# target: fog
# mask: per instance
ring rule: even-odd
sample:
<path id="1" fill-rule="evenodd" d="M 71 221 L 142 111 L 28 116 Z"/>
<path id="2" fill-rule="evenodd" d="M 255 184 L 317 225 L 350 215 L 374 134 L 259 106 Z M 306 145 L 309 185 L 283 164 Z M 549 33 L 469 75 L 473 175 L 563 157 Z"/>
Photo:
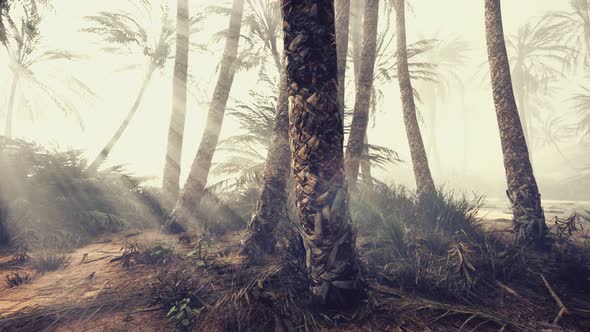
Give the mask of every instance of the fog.
<path id="1" fill-rule="evenodd" d="M 451 83 L 445 99 L 439 98 L 436 103 L 436 124 L 430 123 L 429 109 L 432 105 L 425 99 L 418 103 L 422 131 L 435 182 L 450 189 L 502 198 L 506 186 L 498 131 L 487 70 L 483 1 L 467 0 L 417 0 L 412 2 L 407 24 L 408 44 L 423 39 L 449 40 L 456 37 L 466 42 L 469 48 L 463 65 L 455 70 L 464 88 Z M 80 60 L 53 64 L 51 68 L 39 66 L 46 79 L 57 85 L 64 74 L 72 74 L 96 93 L 96 97 L 85 96 L 76 101 L 77 114 L 65 114 L 51 103 L 35 95 L 35 90 L 18 89 L 16 99 L 17 110 L 14 122 L 14 136 L 64 148 L 81 149 L 91 159 L 95 157 L 122 121 L 134 100 L 143 78 L 142 70 L 120 70 L 143 61 L 141 57 L 106 55 L 99 51 L 102 46 L 99 40 L 79 30 L 87 25 L 84 16 L 127 7 L 127 2 L 118 0 L 92 1 L 56 0 L 45 14 L 41 30 L 44 45 L 51 48 L 64 49 L 80 55 Z M 149 85 L 136 117 L 108 159 L 110 165 L 123 164 L 136 175 L 148 177 L 155 185 L 161 182 L 172 98 L 171 80 L 173 60 Z M 226 16 L 207 13 L 201 30 L 191 37 L 193 41 L 206 45 L 206 51 L 192 51 L 189 58 L 190 74 L 188 111 L 184 141 L 181 182 L 186 178 L 204 128 L 207 106 L 215 85 L 224 42 L 213 36 L 228 25 Z M 578 132 L 549 145 L 534 137 L 529 144 L 533 154 L 534 169 L 542 194 L 549 199 L 565 199 L 588 200 L 590 195 L 587 190 L 589 157 L 588 146 Z M 378 86 L 383 93 L 368 129 L 369 143 L 382 145 L 397 151 L 404 162 L 376 170 L 373 175 L 381 180 L 415 187 L 407 140 L 401 114 L 401 106 L 397 81 L 393 79 Z M 582 70 L 565 73 L 563 77 L 552 84 L 551 95 L 543 91 L 541 105 L 534 115 L 533 132 L 551 117 L 563 117 L 564 123 L 575 125 L 579 120 L 570 100 L 584 81 Z M 503 18 L 506 38 L 515 35 L 521 26 L 551 11 L 568 10 L 568 1 L 542 0 L 503 1 Z M 264 83 L 257 84 L 259 67 L 238 72 L 233 85 L 228 108 L 249 100 L 250 89 L 263 91 L 269 87 Z M 11 82 L 7 56 L 3 49 L 0 53 L 0 117 L 4 118 Z M 233 117 L 226 117 L 221 134 L 222 138 L 240 131 L 239 123 Z M 209 5 L 219 5 L 219 1 L 191 1 L 191 14 L 202 13 Z M 354 84 L 348 76 L 346 104 L 349 109 L 354 105 Z M 221 162 L 228 154 L 221 152 L 215 155 L 214 162 Z M 414 82 L 419 94 L 429 83 Z M 156 18 L 151 24 L 157 29 L 159 22 Z M 171 17 L 176 12 L 171 3 Z M 23 98 L 32 101 L 28 107 Z"/>

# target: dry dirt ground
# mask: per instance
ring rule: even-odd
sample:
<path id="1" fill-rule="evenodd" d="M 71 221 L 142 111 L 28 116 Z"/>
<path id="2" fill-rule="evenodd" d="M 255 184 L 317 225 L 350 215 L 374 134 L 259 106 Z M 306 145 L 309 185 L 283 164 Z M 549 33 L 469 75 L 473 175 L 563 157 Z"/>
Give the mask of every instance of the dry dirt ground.
<path id="1" fill-rule="evenodd" d="M 154 280 L 157 267 L 141 264 L 136 265 L 129 269 L 122 267 L 121 261 L 110 262 L 115 258 L 120 257 L 127 243 L 137 243 L 144 246 L 156 243 L 173 245 L 176 254 L 185 254 L 193 249 L 192 245 L 180 244 L 177 236 L 162 234 L 155 230 L 136 231 L 131 230 L 96 239 L 93 243 L 69 253 L 70 262 L 67 268 L 35 276 L 30 262 L 15 264 L 10 262 L 14 250 L 0 251 L 0 331 L 170 331 L 174 330 L 174 324 L 169 322 L 164 311 L 149 300 L 150 285 Z M 34 276 L 31 283 L 9 288 L 5 281 L 6 276 L 16 272 L 22 274 L 27 272 Z M 221 252 L 227 247 L 238 243 L 240 236 L 236 233 L 213 242 L 209 251 L 213 253 Z M 499 218 L 484 221 L 487 226 L 497 230 L 510 229 L 510 223 L 508 219 Z M 237 257 L 225 257 L 225 265 L 242 264 Z M 22 325 L 27 321 L 36 322 L 32 325 Z M 363 239 L 359 239 L 359 245 L 362 245 Z"/>
<path id="2" fill-rule="evenodd" d="M 0 328 L 16 317 L 22 319 L 27 317 L 38 318 L 39 312 L 59 319 L 44 323 L 46 331 L 170 331 L 174 328 L 167 320 L 164 313 L 144 299 L 156 269 L 147 265 L 137 265 L 130 269 L 123 268 L 120 262 L 109 262 L 120 255 L 126 243 L 138 243 L 142 245 L 153 243 L 171 243 L 176 253 L 188 252 L 193 248 L 179 244 L 177 238 L 154 230 L 140 232 L 129 231 L 101 238 L 69 254 L 70 263 L 67 268 L 35 276 L 30 263 L 18 264 L 10 264 L 12 255 L 9 251 L 0 252 Z M 5 281 L 6 276 L 15 272 L 22 274 L 27 272 L 34 276 L 31 283 L 9 288 Z M 79 319 L 62 322 L 59 318 L 62 313 L 71 318 L 72 312 L 77 312 Z M 99 297 L 112 299 L 114 303 L 121 302 L 119 306 L 101 301 L 91 304 Z M 117 309 L 95 314 L 103 306 L 112 306 Z M 232 236 L 228 236 L 223 242 L 233 242 Z M 22 330 L 35 330 L 34 326 L 20 328 Z M 7 327 L 8 332 L 14 328 Z"/>

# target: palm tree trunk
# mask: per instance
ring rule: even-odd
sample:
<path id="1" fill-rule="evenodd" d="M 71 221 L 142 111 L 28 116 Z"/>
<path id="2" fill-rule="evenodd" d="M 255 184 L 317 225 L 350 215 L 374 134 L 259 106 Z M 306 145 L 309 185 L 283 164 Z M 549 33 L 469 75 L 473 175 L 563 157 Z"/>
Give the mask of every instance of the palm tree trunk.
<path id="1" fill-rule="evenodd" d="M 294 177 L 296 204 L 301 225 L 301 233 L 306 251 L 306 265 L 312 281 L 312 302 L 318 306 L 339 308 L 357 304 L 360 299 L 361 289 L 355 255 L 355 233 L 350 222 L 347 204 L 348 197 L 343 160 L 343 121 L 338 105 L 338 83 L 337 53 L 335 45 L 334 1 L 298 0 L 282 0 L 285 53 L 287 57 L 287 74 L 289 99 L 290 143 L 292 150 L 292 165 Z"/>
<path id="2" fill-rule="evenodd" d="M 164 194 L 171 199 L 176 199 L 179 192 L 179 180 L 181 169 L 180 165 L 182 156 L 183 138 L 185 124 L 187 104 L 187 79 L 189 48 L 189 36 L 190 32 L 189 15 L 189 0 L 177 0 L 176 50 L 173 84 L 173 94 L 172 111 L 168 133 L 168 139 L 162 186 Z"/>
<path id="3" fill-rule="evenodd" d="M 499 126 L 505 168 L 508 186 L 507 193 L 512 205 L 515 236 L 516 242 L 522 244 L 533 243 L 541 246 L 545 244 L 547 229 L 540 196 L 529 158 L 528 150 L 513 91 L 509 63 L 507 55 L 503 31 L 500 0 L 485 0 L 485 14 L 486 36 L 494 102 Z"/>
<path id="4" fill-rule="evenodd" d="M 352 50 L 353 58 L 353 64 L 355 88 L 358 90 L 359 86 L 358 80 L 361 63 L 361 33 L 365 0 L 353 0 L 351 7 L 351 39 L 353 46 Z M 367 131 L 365 131 L 364 144 L 362 151 L 360 163 L 360 169 L 363 181 L 370 184 L 372 180 L 371 163 L 369 159 L 369 151 L 368 147 L 369 141 Z"/>
<path id="5" fill-rule="evenodd" d="M 262 183 L 255 210 L 247 228 L 243 243 L 244 252 L 256 261 L 262 253 L 271 253 L 274 249 L 276 242 L 274 231 L 281 220 L 287 219 L 287 183 L 290 172 L 289 166 L 290 160 L 289 134 L 288 132 L 289 124 L 287 79 L 283 68 L 280 72 L 279 92 L 276 112 L 271 139 L 264 168 Z"/>
<path id="6" fill-rule="evenodd" d="M 358 177 L 361 156 L 363 152 L 365 138 L 368 124 L 374 68 L 376 57 L 376 47 L 379 4 L 379 0 L 367 0 L 365 6 L 365 12 L 363 34 L 363 43 L 356 95 L 354 113 L 347 145 L 346 154 L 346 164 L 347 180 L 351 186 L 355 184 Z"/>
<path id="7" fill-rule="evenodd" d="M 18 81 L 18 77 L 16 73 L 13 73 L 13 78 L 10 90 L 9 100 L 6 114 L 5 133 L 5 137 L 12 138 L 12 130 L 14 110 L 14 103 L 17 85 Z"/>
<path id="8" fill-rule="evenodd" d="M 188 177 L 172 212 L 167 222 L 169 232 L 181 232 L 193 218 L 202 198 L 221 130 L 226 107 L 236 70 L 235 66 L 237 57 L 244 5 L 244 0 L 233 0 L 229 26 L 222 60 L 219 72 L 219 76 L 209 108 L 205 129 L 196 155 L 190 170 Z"/>
<path id="9" fill-rule="evenodd" d="M 363 146 L 361 155 L 360 164 L 361 177 L 365 184 L 371 184 L 372 180 L 371 163 L 369 159 L 369 147 L 368 149 L 369 142 L 367 133 L 365 130 L 365 134 L 363 142 Z"/>
<path id="10" fill-rule="evenodd" d="M 340 0 L 335 3 L 335 13 L 336 17 L 335 19 L 336 39 L 337 55 L 338 77 L 338 95 L 339 109 L 344 116 L 345 102 L 345 88 L 346 64 L 348 49 L 349 22 L 350 20 L 350 0 Z"/>
<path id="11" fill-rule="evenodd" d="M 88 166 L 87 171 L 92 172 L 96 171 L 108 156 L 127 128 L 137 111 L 139 107 L 144 94 L 153 74 L 154 70 L 153 68 L 150 68 L 144 80 L 137 96 L 134 103 L 127 116 L 112 137 L 92 163 Z"/>
<path id="12" fill-rule="evenodd" d="M 416 109 L 415 104 L 408 66 L 407 45 L 406 41 L 405 20 L 405 0 L 396 0 L 397 50 L 397 70 L 402 103 L 403 105 L 403 115 L 413 166 L 418 194 L 430 194 L 435 192 L 435 188 L 428 162 L 416 114 Z"/>

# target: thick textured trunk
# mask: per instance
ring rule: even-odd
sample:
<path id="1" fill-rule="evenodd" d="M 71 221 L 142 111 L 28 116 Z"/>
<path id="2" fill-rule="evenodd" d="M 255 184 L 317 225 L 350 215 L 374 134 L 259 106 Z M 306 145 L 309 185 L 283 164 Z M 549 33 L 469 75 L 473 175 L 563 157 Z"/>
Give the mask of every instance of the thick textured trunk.
<path id="1" fill-rule="evenodd" d="M 339 0 L 335 2 L 335 13 L 336 17 L 335 20 L 336 38 L 337 56 L 338 78 L 338 88 L 339 86 L 338 95 L 339 109 L 344 115 L 345 99 L 345 88 L 346 64 L 348 49 L 349 22 L 350 20 L 350 0 Z"/>
<path id="2" fill-rule="evenodd" d="M 406 41 L 405 20 L 405 0 L 395 0 L 396 12 L 397 42 L 397 71 L 403 109 L 403 115 L 413 166 L 418 194 L 430 194 L 435 192 L 435 187 L 430 170 L 417 118 L 414 98 L 408 66 L 407 45 Z"/>
<path id="3" fill-rule="evenodd" d="M 280 75 L 278 100 L 272 135 L 265 164 L 261 187 L 256 207 L 252 217 L 248 225 L 243 247 L 250 257 L 256 259 L 262 253 L 268 253 L 272 252 L 276 243 L 276 238 L 274 232 L 278 223 L 287 218 L 287 183 L 290 172 L 290 149 L 289 144 L 288 90 L 286 76 L 282 69 Z"/>
<path id="4" fill-rule="evenodd" d="M 173 84 L 173 93 L 172 110 L 168 133 L 168 139 L 162 186 L 165 195 L 170 199 L 176 199 L 179 192 L 179 180 L 181 169 L 180 165 L 181 161 L 187 104 L 187 73 L 188 67 L 189 45 L 190 26 L 189 21 L 189 0 L 177 0 L 176 50 Z"/>
<path id="5" fill-rule="evenodd" d="M 365 140 L 369 117 L 369 112 L 371 100 L 374 68 L 376 57 L 376 47 L 379 5 L 379 0 L 366 0 L 364 17 L 363 42 L 358 80 L 354 110 L 350 133 L 348 140 L 346 152 L 346 166 L 347 178 L 349 185 L 355 185 L 358 176 L 361 156 L 365 145 Z"/>
<path id="6" fill-rule="evenodd" d="M 337 54 L 335 44 L 334 1 L 300 0 L 282 0 L 285 53 L 287 57 L 287 71 L 289 103 L 290 140 L 296 204 L 301 225 L 301 233 L 306 251 L 306 265 L 312 281 L 312 302 L 321 307 L 343 307 L 357 304 L 361 294 L 358 268 L 355 256 L 355 233 L 350 222 L 347 205 L 348 197 L 343 160 L 343 120 L 337 103 L 338 83 Z"/>
<path id="7" fill-rule="evenodd" d="M 87 171 L 92 172 L 96 171 L 100 166 L 106 159 L 127 128 L 136 113 L 138 109 L 146 89 L 151 79 L 154 70 L 150 69 L 144 80 L 137 96 L 134 103 L 127 116 L 121 124 L 118 129 L 112 137 L 92 163 L 88 166 Z"/>
<path id="8" fill-rule="evenodd" d="M 493 94 L 500 134 L 508 186 L 507 193 L 512 205 L 515 234 L 515 240 L 520 244 L 534 243 L 541 246 L 545 243 L 547 228 L 537 185 L 529 158 L 528 149 L 519 116 L 514 96 L 509 65 L 504 38 L 501 13 L 501 5 L 499 0 L 485 0 L 485 19 L 487 44 Z"/>
<path id="9" fill-rule="evenodd" d="M 192 220 L 202 198 L 221 130 L 226 107 L 236 70 L 235 65 L 238 53 L 238 48 L 244 5 L 244 0 L 234 0 L 232 7 L 228 31 L 218 79 L 210 105 L 204 132 L 196 155 L 190 170 L 188 177 L 172 212 L 167 221 L 168 231 L 175 232 L 182 231 L 187 224 Z"/>
<path id="10" fill-rule="evenodd" d="M 16 73 L 13 73 L 13 78 L 10 90 L 9 100 L 7 110 L 6 110 L 5 137 L 12 138 L 12 129 L 14 109 L 14 104 L 17 84 L 18 82 L 18 77 Z"/>

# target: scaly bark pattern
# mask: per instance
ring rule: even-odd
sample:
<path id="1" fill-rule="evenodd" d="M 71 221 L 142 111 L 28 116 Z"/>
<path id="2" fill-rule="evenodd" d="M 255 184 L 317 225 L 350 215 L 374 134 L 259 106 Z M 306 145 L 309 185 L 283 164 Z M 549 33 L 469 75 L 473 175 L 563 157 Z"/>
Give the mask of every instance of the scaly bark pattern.
<path id="1" fill-rule="evenodd" d="M 306 251 L 306 265 L 312 281 L 312 299 L 315 304 L 324 307 L 342 307 L 356 304 L 360 297 L 359 271 L 355 257 L 355 234 L 349 219 L 347 205 L 348 195 L 343 164 L 343 120 L 338 105 L 338 77 L 334 19 L 334 1 L 304 0 L 282 0 L 285 53 L 287 57 L 287 75 L 289 91 L 289 121 L 296 204 L 301 225 L 301 233 Z"/>
<path id="2" fill-rule="evenodd" d="M 236 70 L 235 66 L 237 57 L 244 5 L 244 0 L 233 0 L 229 26 L 226 38 L 225 47 L 215 90 L 210 104 L 204 132 L 196 155 L 190 170 L 188 177 L 172 212 L 167 222 L 169 232 L 181 232 L 193 219 L 196 211 L 201 202 L 211 166 L 214 153 L 218 143 L 226 107 Z"/>
<path id="3" fill-rule="evenodd" d="M 357 83 L 356 96 L 352 122 L 346 150 L 345 168 L 347 173 L 347 178 L 349 185 L 355 185 L 358 176 L 360 160 L 365 146 L 365 140 L 368 123 L 374 73 L 374 67 L 376 59 L 376 48 L 379 4 L 379 0 L 367 0 L 365 7 L 363 35 L 363 45 L 361 55 L 361 63 Z"/>
<path id="4" fill-rule="evenodd" d="M 529 154 L 513 91 L 509 64 L 504 37 L 501 12 L 501 4 L 499 0 L 485 0 L 485 19 L 487 44 L 493 94 L 499 128 L 504 161 L 504 165 L 508 184 L 507 194 L 512 206 L 515 235 L 515 241 L 522 244 L 533 243 L 542 247 L 546 242 L 547 229 L 543 210 L 541 206 L 541 199 L 529 157 Z"/>
<path id="5" fill-rule="evenodd" d="M 190 29 L 189 16 L 189 0 L 177 0 L 176 48 L 173 84 L 173 93 L 172 110 L 168 133 L 167 149 L 163 177 L 162 187 L 165 195 L 170 199 L 176 199 L 179 192 L 179 179 L 181 171 L 181 161 L 187 104 L 187 79 L 189 48 Z"/>
<path id="6" fill-rule="evenodd" d="M 397 40 L 397 71 L 403 109 L 403 115 L 411 156 L 417 188 L 417 192 L 421 195 L 426 194 L 431 194 L 435 192 L 435 187 L 430 170 L 427 157 L 416 114 L 416 110 L 411 81 L 408 66 L 408 61 L 406 37 L 405 24 L 405 0 L 395 0 L 396 14 Z"/>
<path id="7" fill-rule="evenodd" d="M 274 231 L 279 221 L 287 219 L 287 183 L 290 172 L 290 151 L 288 138 L 289 134 L 288 99 L 287 82 L 285 72 L 281 69 L 277 106 L 272 135 L 265 164 L 261 188 L 254 213 L 248 225 L 243 245 L 245 250 L 251 258 L 256 259 L 263 253 L 271 253 L 275 247 L 276 241 Z"/>

